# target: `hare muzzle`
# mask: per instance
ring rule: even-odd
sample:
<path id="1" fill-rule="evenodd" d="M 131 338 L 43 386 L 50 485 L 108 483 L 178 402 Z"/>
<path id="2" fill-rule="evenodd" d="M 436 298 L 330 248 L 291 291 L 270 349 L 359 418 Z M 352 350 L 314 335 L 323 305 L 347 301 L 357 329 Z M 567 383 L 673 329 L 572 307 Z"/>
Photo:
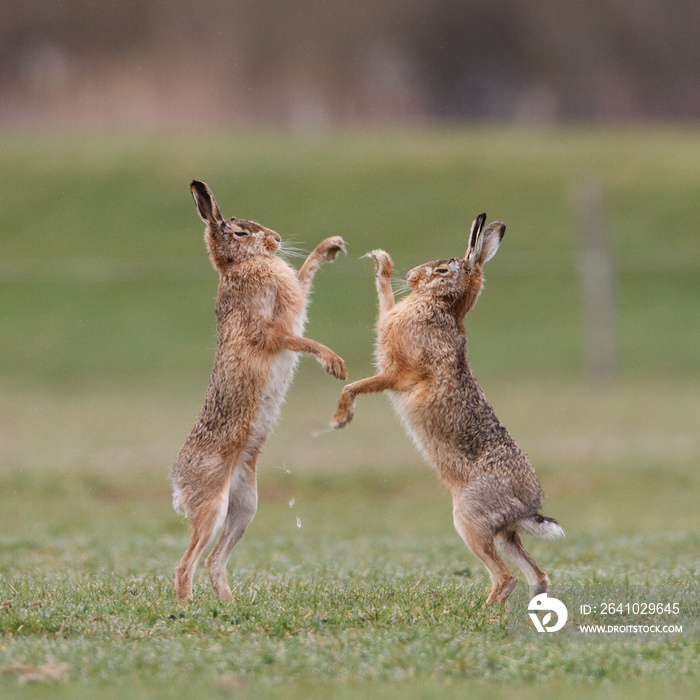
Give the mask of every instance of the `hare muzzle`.
<path id="1" fill-rule="evenodd" d="M 264 243 L 264 248 L 266 252 L 270 255 L 276 254 L 279 249 L 281 245 L 281 237 L 275 232 L 270 232 L 265 236 Z"/>

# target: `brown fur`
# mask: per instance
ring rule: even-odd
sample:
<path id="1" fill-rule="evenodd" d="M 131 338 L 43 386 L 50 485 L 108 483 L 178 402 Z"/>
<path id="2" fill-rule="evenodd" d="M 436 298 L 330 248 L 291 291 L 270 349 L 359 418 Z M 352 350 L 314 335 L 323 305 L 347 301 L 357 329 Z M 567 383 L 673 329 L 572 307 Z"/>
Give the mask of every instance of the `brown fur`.
<path id="1" fill-rule="evenodd" d="M 335 429 L 345 426 L 353 416 L 356 396 L 388 390 L 395 408 L 420 450 L 436 468 L 452 495 L 455 526 L 462 539 L 487 568 L 493 581 L 487 604 L 505 602 L 517 581 L 496 552 L 496 544 L 525 573 L 532 595 L 546 591 L 549 582 L 546 573 L 538 567 L 524 549 L 518 531 L 547 536 L 563 534 L 556 521 L 539 515 L 543 493 L 530 462 L 496 416 L 468 365 L 464 318 L 476 302 L 483 286 L 482 265 L 495 254 L 506 226 L 496 221 L 483 230 L 484 214 L 474 224 L 466 257 L 435 261 L 413 268 L 406 277 L 412 294 L 395 305 L 390 283 L 393 266 L 388 253 L 378 250 L 368 254 L 375 259 L 375 276 L 380 308 L 377 330 L 376 357 L 380 374 L 345 386 L 331 424 Z"/>
<path id="2" fill-rule="evenodd" d="M 204 405 L 194 426 L 180 450 L 172 472 L 175 509 L 187 514 L 191 523 L 191 541 L 173 575 L 175 593 L 180 600 L 191 600 L 193 573 L 202 552 L 220 526 L 223 532 L 205 563 L 216 595 L 228 601 L 232 598 L 226 575 L 226 560 L 254 516 L 257 506 L 256 462 L 262 446 L 275 423 L 300 352 L 315 354 L 327 372 L 342 380 L 347 374 L 343 360 L 326 346 L 302 336 L 312 278 L 322 262 L 334 260 L 345 244 L 339 236 L 323 240 L 307 259 L 297 275 L 289 265 L 275 255 L 282 241 L 277 233 L 254 222 L 224 218 L 207 184 L 194 181 L 190 187 L 201 218 L 207 224 L 205 238 L 211 259 L 220 276 L 216 302 L 217 342 L 214 365 Z"/>

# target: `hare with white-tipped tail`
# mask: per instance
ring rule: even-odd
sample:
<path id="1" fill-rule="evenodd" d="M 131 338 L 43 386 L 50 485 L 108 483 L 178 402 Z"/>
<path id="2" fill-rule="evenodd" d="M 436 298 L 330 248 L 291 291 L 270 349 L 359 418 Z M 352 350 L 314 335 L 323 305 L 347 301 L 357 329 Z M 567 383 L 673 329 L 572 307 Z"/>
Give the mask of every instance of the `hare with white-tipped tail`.
<path id="1" fill-rule="evenodd" d="M 190 187 L 200 217 L 206 224 L 205 238 L 212 263 L 220 275 L 216 301 L 217 341 L 214 365 L 204 405 L 193 428 L 179 452 L 172 473 L 174 508 L 190 517 L 191 541 L 172 577 L 177 598 L 191 600 L 194 571 L 201 554 L 221 527 L 221 536 L 205 562 L 215 593 L 224 600 L 233 599 L 226 575 L 227 559 L 257 510 L 256 464 L 260 450 L 277 419 L 301 351 L 315 355 L 329 374 L 344 380 L 347 374 L 343 360 L 326 346 L 302 336 L 313 275 L 324 261 L 333 261 L 345 245 L 339 236 L 324 239 L 304 262 L 298 274 L 276 254 L 282 241 L 277 233 L 252 221 L 224 217 L 208 185 L 194 180 Z"/>
<path id="2" fill-rule="evenodd" d="M 547 538 L 564 534 L 556 520 L 539 515 L 543 494 L 532 465 L 494 413 L 467 362 L 467 341 L 463 320 L 475 304 L 483 286 L 482 266 L 495 254 L 505 231 L 505 224 L 495 221 L 484 228 L 484 213 L 473 222 L 466 256 L 426 263 L 411 270 L 406 277 L 411 294 L 395 305 L 391 284 L 393 265 L 388 253 L 378 249 L 368 254 L 375 259 L 375 279 L 379 301 L 376 352 L 379 374 L 345 386 L 331 423 L 334 428 L 342 428 L 352 419 L 357 395 L 387 391 L 406 429 L 430 463 L 434 465 L 452 495 L 455 528 L 470 549 L 486 566 L 493 583 L 486 604 L 505 603 L 517 580 L 499 556 L 497 547 L 525 574 L 532 596 L 546 591 L 550 580 L 522 546 L 521 533 Z"/>

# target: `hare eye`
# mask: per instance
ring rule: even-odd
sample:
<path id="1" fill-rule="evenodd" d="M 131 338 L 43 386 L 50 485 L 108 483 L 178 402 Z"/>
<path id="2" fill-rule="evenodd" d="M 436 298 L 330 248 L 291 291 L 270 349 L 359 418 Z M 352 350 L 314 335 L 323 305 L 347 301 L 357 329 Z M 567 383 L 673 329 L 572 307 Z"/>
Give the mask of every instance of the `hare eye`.
<path id="1" fill-rule="evenodd" d="M 449 269 L 444 267 L 440 267 L 435 270 L 436 273 L 445 274 L 449 272 Z"/>
<path id="2" fill-rule="evenodd" d="M 247 231 L 234 231 L 234 236 L 237 238 L 243 238 L 248 236 L 249 235 Z"/>

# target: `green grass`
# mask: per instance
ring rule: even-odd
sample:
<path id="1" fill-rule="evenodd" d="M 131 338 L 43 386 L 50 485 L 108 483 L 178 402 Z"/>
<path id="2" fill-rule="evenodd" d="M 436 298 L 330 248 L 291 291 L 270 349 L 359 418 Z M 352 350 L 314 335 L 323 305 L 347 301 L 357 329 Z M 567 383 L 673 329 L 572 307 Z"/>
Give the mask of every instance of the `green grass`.
<path id="1" fill-rule="evenodd" d="M 216 277 L 205 255 L 202 230 L 186 186 L 194 176 L 209 182 L 226 213 L 261 221 L 308 250 L 326 235 L 342 234 L 350 254 L 318 274 L 307 334 L 334 347 L 348 362 L 351 380 L 371 373 L 375 297 L 366 250 L 384 246 L 395 259 L 398 277 L 416 263 L 461 252 L 472 217 L 481 210 L 508 223 L 507 238 L 487 270 L 487 289 L 467 321 L 471 362 L 497 412 L 534 461 L 547 496 L 544 511 L 561 520 L 568 537 L 554 542 L 531 541 L 532 552 L 561 592 L 586 584 L 682 587 L 697 620 L 699 578 L 700 412 L 700 250 L 696 235 L 700 212 L 700 132 L 677 129 L 523 131 L 482 129 L 335 135 L 314 139 L 272 134 L 214 134 L 149 138 L 3 138 L 0 143 L 0 643 L 0 692 L 3 697 L 402 697 L 695 697 L 700 686 L 698 630 L 672 641 L 544 643 L 511 635 L 506 611 L 485 611 L 488 577 L 454 533 L 449 498 L 433 473 L 424 466 L 382 397 L 364 397 L 351 426 L 338 433 L 324 432 L 341 386 L 305 358 L 260 465 L 260 510 L 230 562 L 237 600 L 230 606 L 217 603 L 199 570 L 195 602 L 185 610 L 173 600 L 169 577 L 187 542 L 186 524 L 171 510 L 167 472 L 201 405 L 213 356 Z M 592 177 L 602 184 L 615 261 L 621 372 L 618 381 L 602 385 L 585 377 L 576 268 L 575 189 Z M 42 667 L 33 683 L 29 667 Z"/>
<path id="2" fill-rule="evenodd" d="M 228 606 L 215 601 L 202 570 L 197 577 L 195 602 L 185 609 L 174 600 L 168 575 L 187 541 L 181 520 L 169 509 L 166 481 L 156 473 L 111 475 L 63 473 L 9 475 L 0 484 L 7 527 L 0 551 L 0 601 L 8 601 L 0 612 L 0 666 L 68 664 L 62 686 L 74 690 L 126 684 L 135 692 L 159 692 L 164 687 L 176 697 L 185 687 L 201 696 L 216 695 L 218 687 L 239 683 L 252 698 L 271 693 L 283 682 L 290 694 L 319 686 L 315 692 L 341 697 L 355 686 L 363 697 L 384 697 L 396 683 L 408 697 L 428 697 L 426 688 L 455 695 L 466 687 L 490 684 L 531 684 L 585 684 L 597 692 L 606 685 L 653 678 L 656 683 L 697 682 L 698 632 L 670 642 L 593 642 L 564 645 L 511 637 L 505 612 L 484 609 L 488 579 L 453 532 L 448 498 L 428 470 L 411 468 L 405 473 L 346 472 L 336 476 L 262 474 L 260 512 L 231 559 L 236 601 Z M 689 486 L 698 489 L 696 481 L 675 487 L 658 514 L 669 527 L 660 532 L 649 526 L 613 535 L 593 510 L 574 507 L 555 489 L 549 504 L 570 530 L 566 540 L 532 543 L 532 553 L 547 567 L 558 591 L 576 583 L 695 585 L 682 604 L 700 606 L 699 536 L 672 500 Z M 637 476 L 636 495 L 654 492 L 659 470 Z M 607 506 L 615 506 L 614 492 L 601 472 L 597 477 L 599 494 L 608 491 Z M 0 677 L 0 690 L 19 692 L 17 681 L 7 673 Z"/>

